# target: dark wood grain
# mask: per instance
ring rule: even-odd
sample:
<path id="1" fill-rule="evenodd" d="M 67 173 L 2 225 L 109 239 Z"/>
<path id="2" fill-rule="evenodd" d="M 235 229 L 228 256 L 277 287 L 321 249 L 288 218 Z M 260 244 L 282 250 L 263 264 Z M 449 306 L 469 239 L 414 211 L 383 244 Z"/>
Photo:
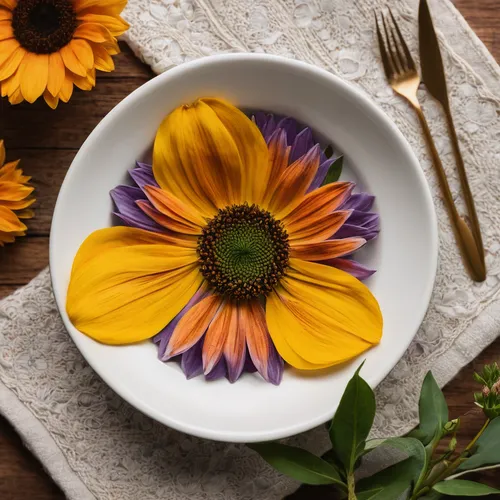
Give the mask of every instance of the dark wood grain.
<path id="1" fill-rule="evenodd" d="M 37 217 L 31 222 L 28 236 L 15 244 L 0 250 L 0 298 L 9 294 L 33 278 L 48 262 L 48 239 L 51 217 L 59 187 L 76 152 L 96 124 L 121 100 L 152 76 L 151 70 L 137 60 L 128 48 L 122 44 L 123 52 L 116 59 L 116 69 L 115 73 L 99 75 L 97 88 L 91 92 L 76 92 L 69 105 L 62 105 L 54 112 L 41 103 L 11 107 L 5 100 L 0 101 L 0 137 L 5 139 L 10 159 L 22 158 L 22 163 L 27 173 L 32 176 L 37 187 Z M 38 462 L 24 446 L 14 430 L 4 419 L 0 418 L 0 500 L 60 500 L 65 497 L 43 470 Z M 472 373 L 484 364 L 500 359 L 500 340 L 498 340 L 462 371 L 444 390 L 449 403 L 451 416 L 456 417 L 466 414 L 461 442 L 469 441 L 482 423 L 480 412 L 472 411 Z M 494 56 L 500 61 L 500 0 L 454 0 L 455 4 Z M 296 500 L 325 500 L 333 498 L 330 489 L 310 489 L 306 488 L 291 496 Z M 476 478 L 500 488 L 500 477 L 490 474 Z"/>

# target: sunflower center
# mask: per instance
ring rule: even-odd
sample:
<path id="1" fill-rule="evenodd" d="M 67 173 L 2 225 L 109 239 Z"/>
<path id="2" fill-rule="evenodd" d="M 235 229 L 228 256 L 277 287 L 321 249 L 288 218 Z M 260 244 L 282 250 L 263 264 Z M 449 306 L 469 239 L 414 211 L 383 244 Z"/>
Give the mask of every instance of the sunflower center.
<path id="1" fill-rule="evenodd" d="M 253 298 L 268 294 L 283 274 L 288 264 L 289 254 L 288 236 L 281 222 L 273 218 L 270 213 L 254 205 L 243 204 L 232 206 L 219 210 L 218 214 L 209 221 L 198 241 L 198 250 L 201 273 L 218 294 L 225 295 L 236 300 Z"/>
<path id="2" fill-rule="evenodd" d="M 77 27 L 76 14 L 71 0 L 19 0 L 13 12 L 12 25 L 15 37 L 26 50 L 40 54 L 46 54 L 58 51 L 70 42 Z"/>

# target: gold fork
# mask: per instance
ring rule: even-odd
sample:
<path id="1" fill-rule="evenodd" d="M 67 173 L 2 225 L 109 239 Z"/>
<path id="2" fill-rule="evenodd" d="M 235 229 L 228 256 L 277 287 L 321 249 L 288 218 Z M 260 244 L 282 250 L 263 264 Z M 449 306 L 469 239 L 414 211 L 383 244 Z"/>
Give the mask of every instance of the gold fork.
<path id="1" fill-rule="evenodd" d="M 391 11 L 389 11 L 392 22 L 392 27 L 388 27 L 389 23 L 382 14 L 382 21 L 385 38 L 382 34 L 377 17 L 375 16 L 377 35 L 384 69 L 388 82 L 395 92 L 406 98 L 416 112 L 423 130 L 425 138 L 429 148 L 447 210 L 451 220 L 457 242 L 467 269 L 473 280 L 480 282 L 486 280 L 486 272 L 483 258 L 480 253 L 472 232 L 466 222 L 459 214 L 453 199 L 447 178 L 429 129 L 428 125 L 417 97 L 417 91 L 421 80 L 407 45 L 404 39 Z"/>

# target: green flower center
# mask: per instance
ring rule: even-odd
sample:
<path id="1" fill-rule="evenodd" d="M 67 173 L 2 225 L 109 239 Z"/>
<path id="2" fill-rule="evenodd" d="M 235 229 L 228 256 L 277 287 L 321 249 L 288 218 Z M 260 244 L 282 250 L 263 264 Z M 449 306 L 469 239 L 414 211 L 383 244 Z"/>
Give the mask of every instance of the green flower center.
<path id="1" fill-rule="evenodd" d="M 15 37 L 26 50 L 40 54 L 46 54 L 58 51 L 70 42 L 77 27 L 76 15 L 71 0 L 19 0 L 13 12 L 12 25 Z"/>
<path id="2" fill-rule="evenodd" d="M 236 300 L 253 298 L 268 294 L 278 282 L 288 265 L 289 253 L 288 236 L 281 222 L 273 218 L 270 213 L 254 205 L 235 205 L 219 210 L 218 214 L 209 221 L 198 241 L 198 250 L 201 273 L 216 292 Z"/>

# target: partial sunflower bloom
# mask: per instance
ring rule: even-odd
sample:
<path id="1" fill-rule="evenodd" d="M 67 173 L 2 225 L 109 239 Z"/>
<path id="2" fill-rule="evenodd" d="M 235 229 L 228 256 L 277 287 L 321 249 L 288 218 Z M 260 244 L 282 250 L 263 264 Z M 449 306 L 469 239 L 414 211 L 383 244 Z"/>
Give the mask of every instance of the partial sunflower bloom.
<path id="1" fill-rule="evenodd" d="M 21 220 L 31 218 L 35 214 L 29 207 L 36 201 L 31 195 L 34 189 L 27 184 L 32 177 L 24 176 L 22 170 L 18 168 L 19 160 L 13 162 L 5 163 L 5 158 L 6 154 L 3 139 L 0 142 L 0 247 L 8 243 L 14 242 L 16 237 L 24 236 L 28 227 Z"/>
<path id="2" fill-rule="evenodd" d="M 25 100 L 31 103 L 43 95 L 44 99 L 51 108 L 56 108 L 60 100 L 67 102 L 71 97 L 74 85 L 83 90 L 91 90 L 95 85 L 95 69 L 108 72 L 114 70 L 114 64 L 111 56 L 120 52 L 116 38 L 128 29 L 128 25 L 119 15 L 126 5 L 127 0 L 0 0 L 0 84 L 2 97 L 7 96 L 11 104 L 17 104 Z"/>
<path id="3" fill-rule="evenodd" d="M 233 383 L 245 371 L 258 371 L 263 378 L 277 385 L 282 379 L 284 362 L 304 371 L 325 368 L 351 359 L 381 341 L 382 317 L 378 303 L 361 280 L 374 273 L 352 259 L 350 255 L 378 234 L 378 215 L 370 212 L 374 198 L 366 194 L 352 194 L 353 183 L 341 182 L 322 185 L 333 159 L 326 158 L 307 127 L 299 132 L 296 122 L 289 118 L 277 120 L 272 116 L 256 115 L 252 120 L 228 102 L 209 97 L 175 109 L 161 124 L 154 143 L 152 167 L 141 163 L 129 173 L 137 186 L 120 186 L 111 193 L 117 208 L 116 214 L 128 227 L 107 228 L 94 232 L 81 246 L 74 261 L 67 299 L 67 311 L 75 327 L 96 340 L 110 344 L 126 344 L 154 337 L 161 360 L 178 359 L 188 379 L 203 373 L 208 380 L 225 376 Z"/>

